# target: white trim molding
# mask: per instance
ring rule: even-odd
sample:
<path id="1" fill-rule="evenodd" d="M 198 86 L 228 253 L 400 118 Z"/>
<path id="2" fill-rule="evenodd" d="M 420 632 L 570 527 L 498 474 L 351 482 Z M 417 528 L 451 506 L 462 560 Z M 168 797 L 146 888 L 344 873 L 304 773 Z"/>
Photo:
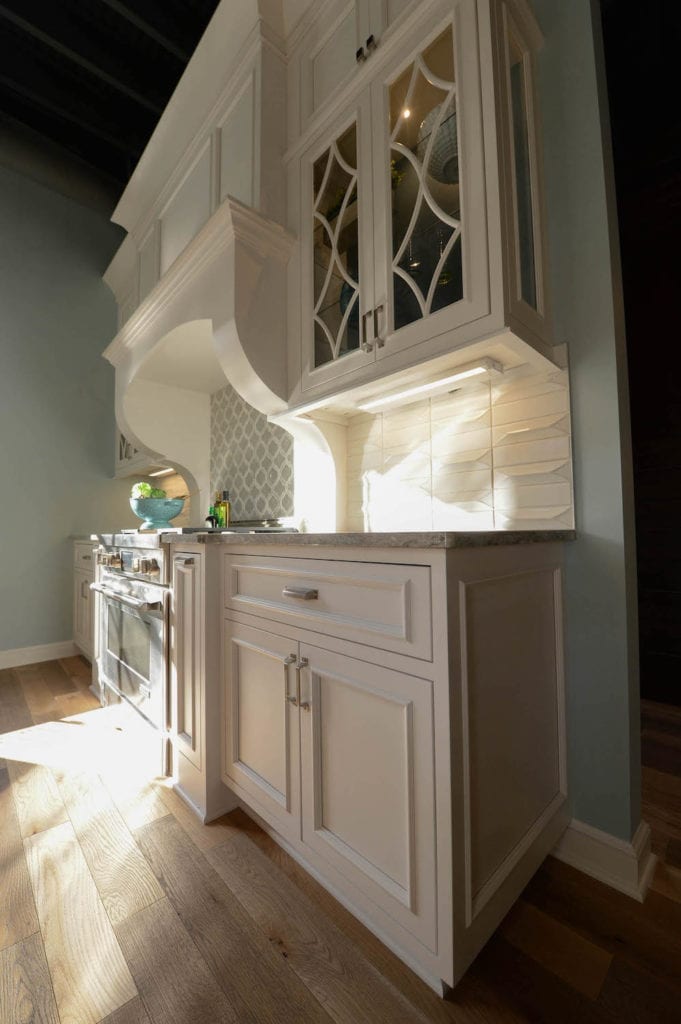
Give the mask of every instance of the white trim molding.
<path id="1" fill-rule="evenodd" d="M 651 831 L 647 822 L 641 821 L 632 839 L 628 842 L 574 819 L 551 853 L 558 859 L 613 888 L 639 901 L 643 902 L 654 873 L 657 859 L 651 850 Z"/>
<path id="2" fill-rule="evenodd" d="M 15 649 L 0 650 L 0 670 L 69 657 L 79 654 L 79 650 L 72 640 Z"/>

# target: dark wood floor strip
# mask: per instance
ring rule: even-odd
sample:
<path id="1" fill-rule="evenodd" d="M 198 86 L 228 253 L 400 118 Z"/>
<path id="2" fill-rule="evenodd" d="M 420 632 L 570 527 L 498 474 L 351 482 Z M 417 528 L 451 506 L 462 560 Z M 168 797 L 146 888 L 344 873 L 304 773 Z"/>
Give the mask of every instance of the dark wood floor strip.
<path id="1" fill-rule="evenodd" d="M 34 934 L 0 953 L 0 1021 L 4 1024 L 61 1024 L 59 1018 L 42 941 L 40 934 Z"/>
<path id="2" fill-rule="evenodd" d="M 0 949 L 5 948 L 38 931 L 39 925 L 18 822 L 10 785 L 10 777 L 7 769 L 0 769 Z"/>
<path id="3" fill-rule="evenodd" d="M 239 1016 L 217 983 L 168 900 L 163 899 L 132 916 L 117 926 L 116 933 L 143 1002 L 152 1024 L 239 1024 Z"/>
<path id="4" fill-rule="evenodd" d="M 337 927 L 295 887 L 281 870 L 266 858 L 245 834 L 236 829 L 229 841 L 207 852 L 206 856 L 230 888 L 250 916 L 256 921 L 289 964 L 338 1024 L 415 1024 L 426 1020 L 361 954 Z"/>
<path id="5" fill-rule="evenodd" d="M 587 939 L 631 963 L 636 963 L 678 989 L 681 998 L 681 906 L 650 890 L 643 905 L 582 874 L 550 856 L 524 892 L 523 897 L 553 917 L 577 931 Z"/>

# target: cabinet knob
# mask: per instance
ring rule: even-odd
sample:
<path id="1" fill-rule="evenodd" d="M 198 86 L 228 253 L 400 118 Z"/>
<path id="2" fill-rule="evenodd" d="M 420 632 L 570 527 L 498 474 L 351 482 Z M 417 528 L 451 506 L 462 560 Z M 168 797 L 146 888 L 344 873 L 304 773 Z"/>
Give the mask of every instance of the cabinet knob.
<path id="1" fill-rule="evenodd" d="M 360 46 L 356 53 L 356 63 L 360 63 L 364 62 L 367 58 L 364 48 Z"/>
<path id="2" fill-rule="evenodd" d="M 373 33 L 367 37 L 366 42 L 366 49 L 368 54 L 372 53 L 377 47 L 377 42 Z"/>

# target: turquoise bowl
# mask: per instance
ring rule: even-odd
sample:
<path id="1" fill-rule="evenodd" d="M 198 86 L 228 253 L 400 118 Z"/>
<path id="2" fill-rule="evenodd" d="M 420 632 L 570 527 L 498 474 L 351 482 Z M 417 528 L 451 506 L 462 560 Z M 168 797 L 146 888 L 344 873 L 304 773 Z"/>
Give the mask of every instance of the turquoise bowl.
<path id="1" fill-rule="evenodd" d="M 137 517 L 144 520 L 140 529 L 162 529 L 169 526 L 171 520 L 180 514 L 183 508 L 184 498 L 130 498 L 130 507 Z"/>

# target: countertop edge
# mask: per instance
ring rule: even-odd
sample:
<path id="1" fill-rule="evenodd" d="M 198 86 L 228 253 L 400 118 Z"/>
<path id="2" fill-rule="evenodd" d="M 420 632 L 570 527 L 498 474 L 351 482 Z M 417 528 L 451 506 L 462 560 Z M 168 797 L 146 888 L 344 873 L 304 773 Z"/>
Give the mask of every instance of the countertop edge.
<path id="1" fill-rule="evenodd" d="M 553 531 L 497 531 L 491 532 L 347 533 L 320 534 L 308 533 L 236 533 L 183 535 L 169 534 L 160 536 L 164 543 L 177 544 L 190 542 L 211 545 L 251 546 L 264 545 L 278 547 L 314 547 L 337 548 L 352 547 L 372 549 L 383 548 L 425 549 L 442 548 L 447 549 L 542 543 L 566 542 L 576 539 L 575 530 L 557 530 Z"/>

